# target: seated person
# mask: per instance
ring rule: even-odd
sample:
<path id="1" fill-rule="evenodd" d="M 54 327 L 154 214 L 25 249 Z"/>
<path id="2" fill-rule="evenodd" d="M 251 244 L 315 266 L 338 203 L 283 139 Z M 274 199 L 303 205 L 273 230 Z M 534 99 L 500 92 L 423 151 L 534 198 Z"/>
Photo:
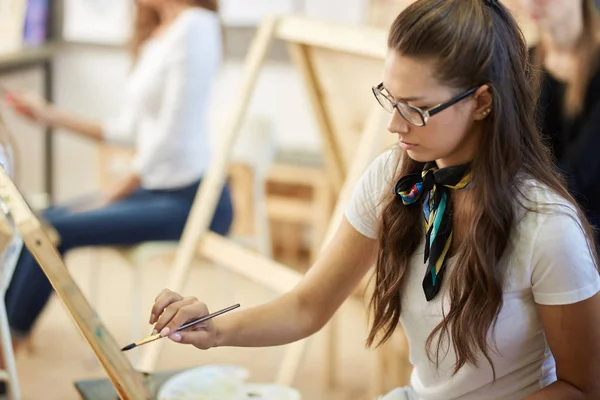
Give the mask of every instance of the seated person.
<path id="1" fill-rule="evenodd" d="M 61 254 L 80 246 L 126 246 L 148 241 L 174 241 L 180 238 L 196 193 L 211 159 L 208 113 L 209 101 L 221 60 L 221 31 L 215 1 L 161 0 L 138 0 L 137 20 L 133 37 L 135 65 L 123 94 L 122 114 L 115 120 L 102 123 L 87 121 L 60 110 L 27 94 L 9 93 L 7 100 L 17 112 L 33 121 L 64 129 L 95 141 L 135 139 L 135 156 L 130 173 L 91 202 L 73 207 L 52 207 L 42 214 L 61 236 L 58 249 Z M 29 333 L 52 292 L 52 287 L 32 255 L 25 249 L 21 254 L 6 299 L 9 323 L 17 345 Z M 229 191 L 226 184 L 222 191 L 210 229 L 220 234 L 227 234 L 232 223 L 233 213 Z"/>
<path id="2" fill-rule="evenodd" d="M 597 154 L 600 144 L 600 21 L 593 0 L 556 0 L 552 2 L 537 2 L 525 1 L 527 8 L 540 30 L 540 40 L 537 46 L 532 49 L 532 60 L 541 72 L 541 90 L 538 106 L 538 115 L 541 125 L 541 131 L 549 142 L 556 163 L 566 179 L 570 190 L 584 210 L 588 219 L 597 230 L 596 243 L 600 245 L 600 160 Z"/>
<path id="3" fill-rule="evenodd" d="M 264 304 L 234 311 L 179 331 L 183 323 L 210 313 L 203 301 L 168 290 L 161 291 L 147 314 L 155 330 L 172 341 L 201 349 L 226 346 L 263 347 L 287 344 L 311 336 L 323 327 L 369 271 L 376 265 L 371 297 L 371 324 L 366 344 L 375 346 L 390 338 L 400 323 L 405 331 L 413 370 L 409 385 L 390 392 L 384 400 L 492 400 L 600 399 L 600 276 L 591 225 L 553 167 L 534 120 L 537 89 L 526 43 L 512 14 L 497 0 L 417 0 L 400 14 L 389 31 L 387 56 L 381 81 L 374 82 L 373 95 L 390 116 L 388 131 L 398 138 L 398 146 L 378 156 L 364 172 L 346 206 L 346 213 L 331 241 L 301 281 L 287 293 Z"/>

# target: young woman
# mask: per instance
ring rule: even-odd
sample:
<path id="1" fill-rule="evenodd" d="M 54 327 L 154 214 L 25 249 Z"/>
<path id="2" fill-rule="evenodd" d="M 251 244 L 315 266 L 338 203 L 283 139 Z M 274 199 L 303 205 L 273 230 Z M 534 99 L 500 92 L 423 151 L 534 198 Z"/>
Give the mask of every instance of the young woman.
<path id="1" fill-rule="evenodd" d="M 600 340 L 600 279 L 590 226 L 554 170 L 535 124 L 534 71 L 529 63 L 528 49 L 514 19 L 500 2 L 489 0 L 419 0 L 403 11 L 391 26 L 383 82 L 372 89 L 381 106 L 393 114 L 388 129 L 398 137 L 399 146 L 379 156 L 363 174 L 348 205 L 343 221 L 330 245 L 296 288 L 270 303 L 224 316 L 182 332 L 173 332 L 186 321 L 208 313 L 205 303 L 164 289 L 157 297 L 149 320 L 163 336 L 204 349 L 219 346 L 270 346 L 290 343 L 318 332 L 351 292 L 372 264 L 376 264 L 375 288 L 371 303 L 373 319 L 367 345 L 386 340 L 400 322 L 407 334 L 414 369 L 409 386 L 390 393 L 386 399 L 448 400 L 563 399 L 600 399 Z"/>
<path id="2" fill-rule="evenodd" d="M 65 129 L 98 142 L 106 140 L 134 141 L 136 152 L 129 174 L 93 202 L 77 207 L 58 207 L 47 210 L 43 215 L 60 236 L 59 252 L 64 253 L 79 246 L 110 245 L 131 245 L 145 241 L 176 240 L 180 237 L 199 184 L 211 159 L 208 126 L 208 104 L 221 59 L 221 29 L 215 0 L 145 0 L 137 2 L 138 12 L 133 41 L 135 64 L 123 93 L 122 113 L 116 119 L 102 123 L 84 120 L 23 94 L 11 94 L 8 100 L 19 113 L 34 121 Z M 29 252 L 22 251 L 6 300 L 9 322 L 17 341 L 28 334 L 51 294 L 52 288 L 45 275 Z M 232 221 L 232 207 L 227 186 L 225 186 L 210 229 L 221 234 L 227 234 Z"/>
<path id="3" fill-rule="evenodd" d="M 522 0 L 540 29 L 540 42 L 532 52 L 534 62 L 542 74 L 541 94 L 538 108 L 542 133 L 547 137 L 560 171 L 565 175 L 570 191 L 581 205 L 589 220 L 595 228 L 600 229 L 600 159 L 596 154 L 596 149 L 600 148 L 600 20 L 593 0 L 572 0 L 540 1 Z M 600 231 L 596 230 L 596 243 L 600 245 Z"/>

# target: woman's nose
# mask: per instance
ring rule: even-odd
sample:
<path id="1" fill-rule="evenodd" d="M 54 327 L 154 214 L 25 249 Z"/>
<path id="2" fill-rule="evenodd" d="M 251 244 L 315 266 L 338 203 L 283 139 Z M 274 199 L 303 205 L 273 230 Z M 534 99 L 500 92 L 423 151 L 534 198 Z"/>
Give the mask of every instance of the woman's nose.
<path id="1" fill-rule="evenodd" d="M 401 133 L 407 133 L 410 129 L 410 125 L 400 114 L 397 109 L 394 109 L 391 119 L 388 124 L 387 128 L 390 133 L 400 134 Z"/>

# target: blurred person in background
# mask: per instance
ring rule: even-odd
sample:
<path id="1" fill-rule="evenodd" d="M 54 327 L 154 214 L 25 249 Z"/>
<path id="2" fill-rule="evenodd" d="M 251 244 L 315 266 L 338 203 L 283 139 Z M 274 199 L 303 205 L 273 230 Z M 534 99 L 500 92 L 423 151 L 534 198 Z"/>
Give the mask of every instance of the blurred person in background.
<path id="1" fill-rule="evenodd" d="M 172 241 L 180 238 L 200 182 L 211 160 L 208 113 L 211 92 L 221 63 L 222 49 L 221 28 L 216 0 L 139 0 L 131 48 L 134 65 L 123 93 L 121 112 L 117 118 L 102 122 L 89 121 L 45 103 L 31 94 L 8 93 L 6 101 L 17 113 L 37 123 L 63 129 L 96 142 L 134 142 L 135 154 L 128 174 L 92 201 L 81 202 L 76 206 L 52 207 L 42 214 L 60 235 L 60 254 L 81 246 L 130 245 L 148 241 Z M 23 249 L 6 297 L 7 310 L 15 347 L 27 336 L 52 293 L 52 288 L 43 271 L 28 251 Z M 225 184 L 210 227 L 212 231 L 225 235 L 231 226 L 233 213 L 229 190 Z"/>
<path id="2" fill-rule="evenodd" d="M 567 180 L 569 189 L 583 208 L 590 222 L 596 229 L 596 245 L 600 243 L 600 161 L 598 154 L 600 145 L 600 22 L 594 0 L 521 0 L 540 30 L 539 43 L 531 50 L 533 62 L 541 73 L 541 91 L 538 106 L 538 116 L 541 130 L 548 141 L 558 167 Z"/>

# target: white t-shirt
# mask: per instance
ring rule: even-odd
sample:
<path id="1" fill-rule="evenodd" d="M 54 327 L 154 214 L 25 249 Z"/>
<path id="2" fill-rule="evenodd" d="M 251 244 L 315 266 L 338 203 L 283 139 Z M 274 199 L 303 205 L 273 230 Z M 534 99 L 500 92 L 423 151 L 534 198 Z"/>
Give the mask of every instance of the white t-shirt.
<path id="1" fill-rule="evenodd" d="M 143 47 L 137 63 L 124 88 L 120 115 L 103 123 L 104 136 L 107 140 L 116 142 L 135 143 L 136 155 L 132 167 L 141 178 L 143 187 L 150 189 L 166 189 L 183 187 L 197 180 L 202 176 L 210 162 L 212 146 L 209 133 L 210 124 L 208 110 L 214 84 L 220 65 L 222 52 L 220 23 L 217 14 L 201 8 L 192 8 L 185 11 L 162 34 L 147 41 Z"/>
<path id="2" fill-rule="evenodd" d="M 554 305 L 574 303 L 589 298 L 600 290 L 600 277 L 573 209 L 566 201 L 533 180 L 529 180 L 523 190 L 526 197 L 537 203 L 556 203 L 568 206 L 548 205 L 542 213 L 523 210 L 502 263 L 506 266 L 507 278 L 504 290 L 504 303 L 497 322 L 494 339 L 500 353 L 489 352 L 498 377 L 494 383 L 490 364 L 482 355 L 478 368 L 467 364 L 453 377 L 451 369 L 457 359 L 451 345 L 447 357 L 441 358 L 439 370 L 428 360 L 425 341 L 442 319 L 442 303 L 448 311 L 447 286 L 442 284 L 440 293 L 430 302 L 426 301 L 422 286 L 425 269 L 423 258 L 424 241 L 413 256 L 403 294 L 403 307 L 400 320 L 408 339 L 410 350 L 410 360 L 414 367 L 410 383 L 420 400 L 519 400 L 538 391 L 556 380 L 555 362 L 545 339 L 543 327 L 535 304 Z M 382 210 L 382 196 L 392 196 L 400 150 L 394 149 L 381 154 L 363 174 L 346 208 L 346 217 L 358 232 L 370 238 L 377 239 L 378 218 Z M 447 272 L 451 273 L 455 261 L 448 259 Z"/>

